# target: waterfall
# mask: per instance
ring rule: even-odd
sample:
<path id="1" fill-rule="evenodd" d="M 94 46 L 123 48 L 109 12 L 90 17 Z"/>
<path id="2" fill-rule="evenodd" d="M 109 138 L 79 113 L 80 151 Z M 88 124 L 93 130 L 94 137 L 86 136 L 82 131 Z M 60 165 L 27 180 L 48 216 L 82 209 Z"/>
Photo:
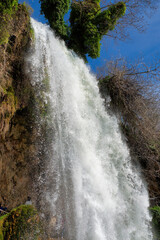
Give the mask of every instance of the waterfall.
<path id="1" fill-rule="evenodd" d="M 149 204 L 149 200 L 146 187 L 141 178 L 138 168 L 132 165 L 128 149 L 122 138 L 118 125 L 116 117 L 109 115 L 105 110 L 102 98 L 100 96 L 96 79 L 84 63 L 82 59 L 78 58 L 74 53 L 66 48 L 64 42 L 56 38 L 52 30 L 47 26 L 30 19 L 35 32 L 35 42 L 32 51 L 27 59 L 28 67 L 32 80 L 32 84 L 37 90 L 37 96 L 42 97 L 49 110 L 45 119 L 49 127 L 50 141 L 50 155 L 46 170 L 49 182 L 44 195 L 50 207 L 50 212 L 56 219 L 55 229 L 60 236 L 63 235 L 66 240 L 149 240 L 153 239 L 150 225 L 151 218 L 148 210 Z M 45 80 L 47 85 L 44 91 L 38 94 L 38 90 L 44 83 Z"/>

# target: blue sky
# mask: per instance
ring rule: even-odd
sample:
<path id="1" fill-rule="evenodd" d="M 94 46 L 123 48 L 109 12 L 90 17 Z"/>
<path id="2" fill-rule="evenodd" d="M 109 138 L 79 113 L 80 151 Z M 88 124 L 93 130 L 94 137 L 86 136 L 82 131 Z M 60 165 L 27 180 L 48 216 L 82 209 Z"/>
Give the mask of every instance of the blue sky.
<path id="1" fill-rule="evenodd" d="M 104 64 L 104 60 L 109 60 L 117 58 L 124 57 L 129 61 L 131 62 L 135 62 L 138 58 L 143 57 L 145 63 L 151 63 L 155 58 L 159 58 L 160 56 L 160 7 L 152 17 L 147 19 L 148 21 L 148 27 L 147 27 L 145 32 L 139 34 L 136 30 L 130 29 L 130 38 L 125 41 L 118 41 L 116 42 L 111 39 L 107 38 L 103 41 L 104 43 L 101 48 L 101 53 L 100 58 L 94 59 L 89 59 L 89 65 L 90 65 L 93 72 L 96 72 L 96 68 L 103 65 Z M 39 0 L 25 0 L 26 4 L 27 3 L 33 8 L 34 12 L 33 11 L 32 17 L 36 19 L 38 21 L 45 23 L 46 21 L 42 15 L 40 13 L 40 7 Z M 20 3 L 24 2 L 23 0 L 19 0 Z"/>
<path id="2" fill-rule="evenodd" d="M 111 39 L 105 39 L 105 44 L 102 45 L 101 50 L 101 54 L 100 58 L 95 60 L 90 59 L 90 63 L 93 67 L 94 66 L 93 70 L 95 70 L 95 66 L 94 65 L 100 66 L 103 65 L 105 59 L 109 60 L 122 57 L 126 58 L 129 62 L 134 62 L 139 58 L 143 58 L 145 63 L 152 63 L 155 58 L 160 58 L 160 7 L 152 17 L 147 19 L 148 23 L 148 25 L 145 31 L 146 32 L 140 33 L 136 30 L 130 29 L 130 39 L 128 39 L 124 41 L 118 41 L 116 42 Z"/>

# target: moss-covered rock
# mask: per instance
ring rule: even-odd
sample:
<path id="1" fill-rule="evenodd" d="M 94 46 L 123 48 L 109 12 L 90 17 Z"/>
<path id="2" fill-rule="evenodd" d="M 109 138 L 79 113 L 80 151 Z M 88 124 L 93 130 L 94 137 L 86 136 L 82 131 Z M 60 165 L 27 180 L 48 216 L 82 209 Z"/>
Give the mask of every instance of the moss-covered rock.
<path id="1" fill-rule="evenodd" d="M 8 215 L 9 214 L 2 216 L 0 218 L 0 240 L 4 240 L 3 233 L 3 224 Z"/>
<path id="2" fill-rule="evenodd" d="M 15 6 L 10 14 L 7 12 L 3 10 L 2 15 L 0 18 L 0 37 L 7 31 L 8 40 L 2 43 L 0 38 L 0 80 L 1 78 L 0 85 L 0 138 L 2 137 L 3 139 L 10 126 L 10 122 L 16 111 L 20 108 L 22 109 L 26 103 L 24 100 L 25 96 L 29 95 L 31 94 L 24 94 L 24 90 L 30 88 L 29 84 L 24 80 L 22 84 L 22 82 L 24 75 L 22 72 L 23 59 L 22 58 L 22 53 L 26 50 L 31 38 L 33 38 L 33 32 L 30 23 L 29 8 L 24 5 L 18 5 L 18 1 L 10 1 L 8 2 L 14 4 L 17 2 L 16 8 Z M 9 3 L 7 6 L 5 2 L 2 7 L 10 7 Z M 3 28 L 3 21 L 5 18 L 5 25 Z M 22 90 L 18 89 L 20 84 Z M 0 14 L 1 12 L 1 4 L 0 6 Z M 8 19 L 8 13 L 10 17 Z"/>
<path id="3" fill-rule="evenodd" d="M 153 217 L 152 219 L 152 223 L 154 234 L 154 239 L 156 240 L 160 240 L 160 206 L 155 206 L 150 209 Z"/>
<path id="4" fill-rule="evenodd" d="M 36 210 L 33 206 L 27 205 L 22 205 L 14 209 L 9 213 L 1 217 L 0 218 L 0 240 L 7 240 L 11 239 L 12 240 L 16 240 L 21 239 L 26 240 L 30 239 L 35 240 L 39 240 L 42 229 L 41 231 L 41 226 L 39 217 Z"/>
<path id="5" fill-rule="evenodd" d="M 7 0 L 5 1 L 1 1 L 0 4 L 0 23 L 1 21 L 0 28 L 0 45 L 8 43 L 9 37 L 9 32 L 11 28 L 9 23 L 8 25 L 8 21 L 9 22 L 11 23 L 14 16 L 15 15 L 18 8 L 18 0 Z"/>
<path id="6" fill-rule="evenodd" d="M 0 45 L 0 180 L 1 184 L 0 195 L 0 203 L 10 209 L 26 202 L 27 196 L 31 196 L 34 203 L 34 191 L 32 186 L 35 173 L 35 169 L 37 169 L 38 161 L 36 142 L 37 130 L 34 124 L 34 91 L 29 77 L 25 71 L 25 64 L 24 57 L 25 57 L 31 42 L 34 37 L 33 30 L 30 23 L 30 8 L 24 4 L 18 4 L 16 8 L 15 7 L 16 14 L 12 15 L 12 19 L 10 18 L 5 22 L 6 26 L 4 29 L 8 30 L 9 37 L 7 42 Z M 2 19 L 0 16 L 0 34 L 2 29 Z M 4 5 L 8 1 L 3 1 Z M 6 13 L 3 12 L 4 17 Z"/>

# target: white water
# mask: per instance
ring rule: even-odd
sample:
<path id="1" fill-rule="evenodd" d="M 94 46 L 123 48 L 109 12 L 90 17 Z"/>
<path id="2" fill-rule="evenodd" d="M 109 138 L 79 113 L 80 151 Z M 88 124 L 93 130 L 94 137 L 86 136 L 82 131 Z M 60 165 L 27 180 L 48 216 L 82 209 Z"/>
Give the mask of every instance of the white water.
<path id="1" fill-rule="evenodd" d="M 47 26 L 32 20 L 36 38 L 34 51 L 28 59 L 32 76 L 32 83 L 35 87 L 42 84 L 47 72 L 50 81 L 48 91 L 44 92 L 44 98 L 50 106 L 50 112 L 47 120 L 49 125 L 54 131 L 52 142 L 52 157 L 48 166 L 47 173 L 51 178 L 50 187 L 45 193 L 47 201 L 51 203 L 51 214 L 57 218 L 56 230 L 62 235 L 64 231 L 65 239 L 72 240 L 152 240 L 152 234 L 150 228 L 150 216 L 148 210 L 149 203 L 147 191 L 139 174 L 137 169 L 132 166 L 128 150 L 121 137 L 116 118 L 106 113 L 97 85 L 96 79 L 90 72 L 82 60 L 75 56 L 67 50 L 63 43 L 56 39 L 52 31 Z"/>

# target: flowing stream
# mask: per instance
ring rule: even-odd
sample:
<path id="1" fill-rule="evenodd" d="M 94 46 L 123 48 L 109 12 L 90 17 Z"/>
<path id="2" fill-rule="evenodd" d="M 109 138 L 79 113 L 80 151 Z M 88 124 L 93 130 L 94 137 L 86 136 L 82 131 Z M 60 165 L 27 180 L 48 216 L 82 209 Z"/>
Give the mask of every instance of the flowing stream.
<path id="1" fill-rule="evenodd" d="M 48 26 L 39 23 L 32 19 L 31 21 L 35 32 L 35 42 L 32 52 L 27 60 L 30 65 L 30 71 L 32 78 L 32 83 L 34 87 L 45 85 L 43 92 L 39 93 L 49 109 L 48 114 L 45 120 L 52 131 L 50 131 L 50 146 L 52 146 L 50 159 L 46 170 L 50 180 L 47 190 L 44 194 L 46 199 L 50 205 L 50 211 L 52 215 L 56 217 L 56 231 L 67 240 L 149 240 L 153 239 L 150 225 L 151 218 L 148 210 L 149 204 L 148 193 L 137 168 L 132 165 L 128 149 L 122 138 L 118 125 L 116 117 L 109 115 L 105 110 L 102 98 L 100 96 L 95 76 L 91 74 L 84 62 L 73 53 L 66 48 L 63 42 L 55 38 L 54 34 Z"/>

